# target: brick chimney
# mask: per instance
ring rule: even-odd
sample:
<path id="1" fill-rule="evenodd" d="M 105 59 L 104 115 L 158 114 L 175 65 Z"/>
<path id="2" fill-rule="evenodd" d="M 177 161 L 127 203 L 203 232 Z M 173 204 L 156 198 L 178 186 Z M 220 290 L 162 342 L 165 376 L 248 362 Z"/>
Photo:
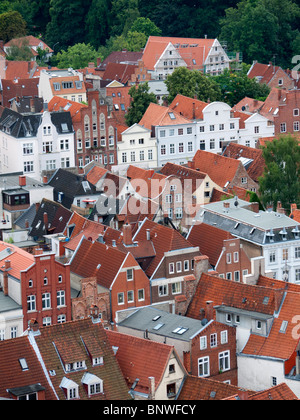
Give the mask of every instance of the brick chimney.
<path id="1" fill-rule="evenodd" d="M 257 202 L 252 202 L 250 206 L 252 211 L 256 213 L 259 213 L 259 203 Z"/>
<path id="2" fill-rule="evenodd" d="M 127 223 L 126 222 L 123 226 L 123 243 L 128 246 L 132 245 L 132 233 L 131 226 Z"/>
<path id="3" fill-rule="evenodd" d="M 196 284 L 198 283 L 203 273 L 207 273 L 209 268 L 209 257 L 204 255 L 202 256 L 196 256 L 194 259 L 194 275 L 196 280 Z"/>
<path id="4" fill-rule="evenodd" d="M 3 290 L 4 296 L 8 296 L 8 272 L 11 268 L 11 264 L 10 260 L 5 260 L 5 263 L 3 275 Z"/>
<path id="5" fill-rule="evenodd" d="M 281 214 L 285 214 L 285 210 L 282 206 L 282 204 L 279 200 L 277 203 L 277 213 Z"/>
<path id="6" fill-rule="evenodd" d="M 152 377 L 147 378 L 149 379 L 149 400 L 154 400 L 155 398 L 155 379 L 156 378 Z"/>
<path id="7" fill-rule="evenodd" d="M 190 375 L 192 370 L 191 367 L 191 355 L 190 351 L 184 351 L 183 354 L 183 363 L 185 367 L 185 368 Z"/>
<path id="8" fill-rule="evenodd" d="M 214 314 L 213 301 L 207 301 L 206 304 L 205 312 L 206 318 L 208 321 L 212 321 L 210 320 L 214 319 Z"/>
<path id="9" fill-rule="evenodd" d="M 248 391 L 244 389 L 239 389 L 238 392 L 238 396 L 239 400 L 248 400 Z"/>
<path id="10" fill-rule="evenodd" d="M 19 186 L 24 187 L 22 186 L 26 186 L 26 176 L 22 175 L 20 175 L 19 178 Z"/>

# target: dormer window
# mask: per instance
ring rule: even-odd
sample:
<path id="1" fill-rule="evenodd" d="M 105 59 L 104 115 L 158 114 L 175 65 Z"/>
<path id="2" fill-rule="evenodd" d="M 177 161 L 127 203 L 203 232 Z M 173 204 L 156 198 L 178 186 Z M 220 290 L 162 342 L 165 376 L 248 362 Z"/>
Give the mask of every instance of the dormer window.
<path id="1" fill-rule="evenodd" d="M 88 372 L 86 372 L 83 376 L 81 381 L 85 389 L 88 394 L 88 396 L 91 396 L 96 394 L 103 393 L 103 380 L 98 377 L 95 375 Z"/>
<path id="2" fill-rule="evenodd" d="M 103 357 L 94 357 L 93 360 L 93 366 L 103 365 Z"/>
<path id="3" fill-rule="evenodd" d="M 67 399 L 68 400 L 77 399 L 79 398 L 79 394 L 78 385 L 73 381 L 65 377 L 64 377 L 61 382 L 60 387 L 63 391 Z"/>
<path id="4" fill-rule="evenodd" d="M 85 369 L 86 367 L 85 361 L 77 361 L 79 362 L 70 363 L 66 364 L 65 367 L 66 372 L 68 372 L 80 370 Z"/>

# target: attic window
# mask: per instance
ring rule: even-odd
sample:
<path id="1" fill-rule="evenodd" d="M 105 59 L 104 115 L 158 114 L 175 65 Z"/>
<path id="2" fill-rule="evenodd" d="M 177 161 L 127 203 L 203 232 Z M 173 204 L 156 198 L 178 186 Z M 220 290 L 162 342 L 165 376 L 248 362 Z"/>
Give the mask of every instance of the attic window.
<path id="1" fill-rule="evenodd" d="M 68 125 L 66 123 L 62 123 L 61 126 L 63 132 L 68 132 Z"/>
<path id="2" fill-rule="evenodd" d="M 19 362 L 22 369 L 24 371 L 29 369 L 27 363 L 26 359 L 25 358 L 21 358 L 20 360 L 19 358 Z"/>
<path id="3" fill-rule="evenodd" d="M 85 387 L 87 391 L 89 396 L 101 393 L 103 393 L 103 380 L 102 380 L 95 375 L 87 372 L 83 376 L 81 381 L 82 383 Z"/>
<path id="4" fill-rule="evenodd" d="M 265 296 L 267 297 L 264 297 L 263 302 L 264 305 L 267 305 L 269 301 L 269 297 Z"/>

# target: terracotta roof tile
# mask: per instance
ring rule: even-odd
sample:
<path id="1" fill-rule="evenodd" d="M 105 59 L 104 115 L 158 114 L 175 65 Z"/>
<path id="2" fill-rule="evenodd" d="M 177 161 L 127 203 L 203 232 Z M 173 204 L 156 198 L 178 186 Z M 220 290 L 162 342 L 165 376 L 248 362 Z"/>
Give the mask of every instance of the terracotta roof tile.
<path id="1" fill-rule="evenodd" d="M 45 398 L 48 400 L 52 400 L 57 399 L 45 376 L 41 365 L 29 341 L 27 336 L 24 336 L 9 340 L 0 341 L 0 397 L 4 398 L 8 398 L 12 397 L 8 394 L 7 389 L 31 385 L 39 383 L 45 388 Z M 22 370 L 19 361 L 22 357 L 25 359 L 28 366 L 28 370 Z"/>
<path id="2" fill-rule="evenodd" d="M 159 105 L 151 102 L 139 123 L 139 125 L 143 126 L 149 129 L 153 126 L 176 125 L 181 124 L 185 124 L 190 123 L 190 120 L 182 116 L 171 108 Z M 171 119 L 169 113 L 173 113 L 176 119 Z"/>
<path id="3" fill-rule="evenodd" d="M 246 166 L 246 169 L 251 179 L 257 182 L 259 177 L 263 175 L 263 173 L 265 166 L 265 162 L 262 153 L 262 149 L 256 149 L 234 143 L 230 143 L 226 148 L 224 152 L 223 151 L 223 156 L 229 157 L 234 159 L 245 158 L 253 160 L 251 164 Z"/>
<path id="4" fill-rule="evenodd" d="M 186 62 L 189 68 L 194 68 L 201 69 L 213 43 L 215 39 L 184 38 L 176 37 L 164 37 L 150 36 L 145 47 L 142 59 L 146 68 L 149 70 L 154 70 L 154 66 L 157 61 L 165 50 L 169 43 L 179 46 L 178 50 L 182 57 Z M 182 48 L 181 45 L 185 45 L 189 47 Z M 197 47 L 190 47 L 190 45 L 197 45 Z M 193 64 L 193 59 L 195 60 L 196 64 Z"/>
<path id="5" fill-rule="evenodd" d="M 216 227 L 202 223 L 200 224 L 196 224 L 192 226 L 188 234 L 187 238 L 193 246 L 199 246 L 200 252 L 204 255 L 209 256 L 209 261 L 211 265 L 216 266 L 222 250 L 224 244 L 224 240 L 233 239 L 235 238 L 228 232 L 222 230 Z"/>
<path id="6" fill-rule="evenodd" d="M 94 324 L 90 318 L 54 325 L 40 329 L 41 334 L 35 337 L 36 342 L 46 367 L 47 371 L 54 370 L 56 375 L 50 377 L 58 396 L 60 400 L 65 400 L 65 396 L 60 386 L 62 380 L 65 376 L 79 385 L 79 393 L 80 399 L 90 399 L 87 394 L 81 382 L 83 376 L 85 372 L 83 369 L 76 372 L 66 373 L 62 365 L 62 360 L 56 353 L 62 351 L 63 356 L 68 360 L 72 360 L 76 362 L 84 360 L 86 364 L 88 372 L 103 380 L 103 384 L 104 394 L 96 394 L 91 399 L 108 400 L 124 400 L 131 399 L 124 379 L 111 347 L 108 343 L 108 338 L 104 329 L 101 323 Z M 99 350 L 98 355 L 103 357 L 103 364 L 98 366 L 93 365 L 88 352 L 90 343 L 92 342 L 92 352 L 97 346 Z M 78 356 L 81 360 L 73 360 Z M 64 342 L 69 344 L 63 347 Z"/>
<path id="7" fill-rule="evenodd" d="M 170 345 L 144 339 L 113 331 L 107 331 L 107 333 L 111 346 L 119 347 L 115 356 L 126 379 L 128 387 L 130 388 L 136 379 L 139 378 L 135 391 L 145 393 L 149 393 L 149 377 L 155 377 L 155 386 L 156 390 L 160 384 L 166 369 L 167 364 L 174 351 L 174 347 Z"/>
<path id="8" fill-rule="evenodd" d="M 209 104 L 207 103 L 194 98 L 190 98 L 179 94 L 178 93 L 170 105 L 170 108 L 182 115 L 190 120 L 197 119 L 202 120 L 203 118 L 203 112 L 204 108 Z"/>
<path id="9" fill-rule="evenodd" d="M 198 150 L 195 155 L 193 159 L 192 164 L 193 169 L 198 169 L 202 172 L 207 173 L 212 180 L 215 183 L 222 188 L 226 185 L 227 182 L 231 182 L 234 178 L 240 165 L 242 165 L 242 163 L 234 159 L 208 152 L 200 150 Z"/>
<path id="10" fill-rule="evenodd" d="M 88 108 L 88 106 L 82 103 L 77 102 L 56 96 L 55 96 L 49 101 L 48 106 L 49 112 L 54 111 L 60 111 L 61 109 L 67 112 L 70 112 L 71 117 L 73 123 L 81 121 L 81 109 Z"/>
<path id="11" fill-rule="evenodd" d="M 111 81 L 115 80 L 121 83 L 126 84 L 130 79 L 131 81 L 131 75 L 134 74 L 137 67 L 136 65 L 127 64 L 115 63 L 111 63 L 111 62 L 107 64 L 105 71 L 102 77 L 103 80 L 111 80 Z"/>

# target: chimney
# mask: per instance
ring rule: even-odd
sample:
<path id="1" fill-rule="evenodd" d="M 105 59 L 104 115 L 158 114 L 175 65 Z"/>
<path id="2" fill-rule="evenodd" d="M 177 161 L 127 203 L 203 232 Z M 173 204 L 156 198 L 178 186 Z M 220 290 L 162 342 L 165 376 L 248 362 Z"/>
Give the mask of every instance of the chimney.
<path id="1" fill-rule="evenodd" d="M 48 227 L 48 215 L 45 211 L 43 214 L 43 219 L 46 231 L 47 231 Z"/>
<path id="2" fill-rule="evenodd" d="M 32 318 L 34 319 L 30 319 L 28 323 L 28 327 L 31 332 L 35 333 L 39 333 L 39 325 L 36 319 Z"/>
<path id="3" fill-rule="evenodd" d="M 127 223 L 126 222 L 123 226 L 123 241 L 124 245 L 128 246 L 132 245 L 132 235 L 131 226 Z"/>
<path id="4" fill-rule="evenodd" d="M 25 229 L 29 229 L 29 223 L 28 219 L 25 219 Z"/>
<path id="5" fill-rule="evenodd" d="M 98 57 L 97 60 L 97 66 L 98 68 L 101 64 L 101 57 Z"/>
<path id="6" fill-rule="evenodd" d="M 205 310 L 206 318 L 209 322 L 210 321 L 213 319 L 214 319 L 213 312 L 214 308 L 213 310 L 213 301 L 207 301 L 206 304 L 206 308 Z"/>
<path id="7" fill-rule="evenodd" d="M 248 391 L 244 389 L 239 389 L 238 392 L 238 399 L 241 400 L 248 400 Z"/>
<path id="8" fill-rule="evenodd" d="M 277 213 L 281 214 L 285 214 L 285 210 L 282 206 L 282 204 L 279 200 L 277 203 Z"/>
<path id="9" fill-rule="evenodd" d="M 281 89 L 278 89 L 278 100 L 280 100 L 281 99 L 282 91 Z"/>
<path id="10" fill-rule="evenodd" d="M 26 186 L 26 176 L 22 175 L 20 175 L 19 178 L 19 186 L 24 187 L 22 186 Z"/>
<path id="11" fill-rule="evenodd" d="M 149 400 L 154 400 L 155 398 L 155 378 L 153 377 L 148 377 L 149 381 Z"/>
<path id="12" fill-rule="evenodd" d="M 230 203 L 228 202 L 224 202 L 223 204 L 224 212 L 228 212 L 230 208 Z"/>
<path id="13" fill-rule="evenodd" d="M 43 178 L 43 184 L 47 184 L 48 183 L 48 179 L 46 175 L 44 175 Z"/>
<path id="14" fill-rule="evenodd" d="M 294 210 L 297 210 L 297 205 L 298 204 L 295 203 L 291 204 L 291 214 L 293 214 Z"/>
<path id="15" fill-rule="evenodd" d="M 203 273 L 207 273 L 209 268 L 209 257 L 204 255 L 205 256 L 196 256 L 194 259 L 194 274 L 196 281 L 196 286 L 199 281 Z"/>
<path id="16" fill-rule="evenodd" d="M 4 296 L 8 296 L 8 272 L 11 267 L 11 264 L 9 260 L 5 260 L 5 263 L 3 275 L 3 290 Z"/>
<path id="17" fill-rule="evenodd" d="M 249 206 L 251 206 L 251 210 L 256 213 L 259 213 L 259 204 L 258 202 L 254 202 Z"/>

